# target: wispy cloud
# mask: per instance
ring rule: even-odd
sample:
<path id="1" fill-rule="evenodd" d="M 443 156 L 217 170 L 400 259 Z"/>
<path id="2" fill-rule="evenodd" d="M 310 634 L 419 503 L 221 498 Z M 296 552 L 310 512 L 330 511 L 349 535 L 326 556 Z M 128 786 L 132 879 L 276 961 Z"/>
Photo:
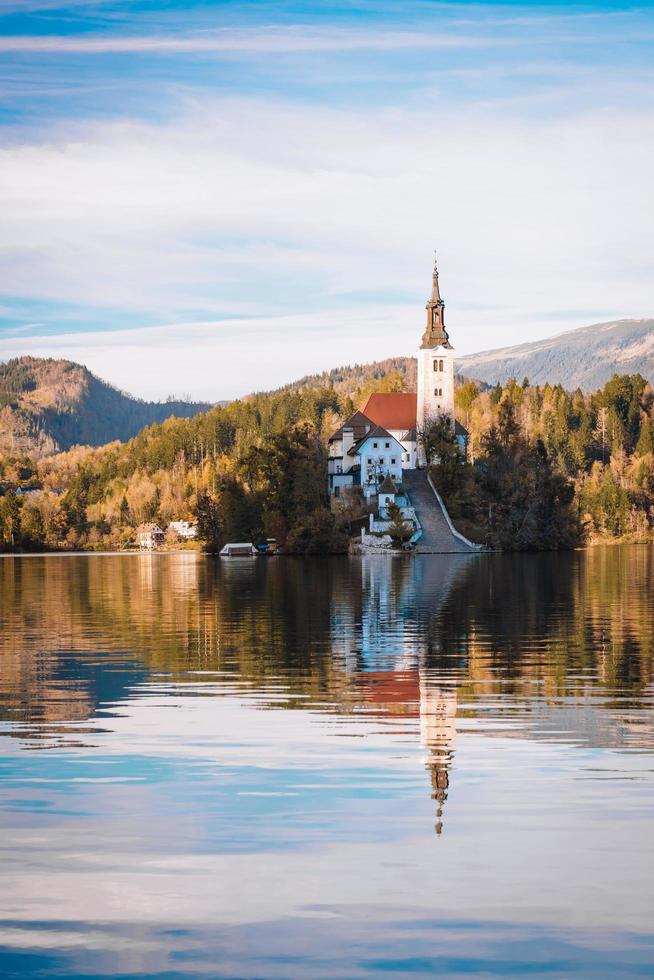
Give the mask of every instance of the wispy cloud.
<path id="1" fill-rule="evenodd" d="M 143 36 L 102 36 L 98 35 L 74 36 L 0 36 L 0 51 L 17 53 L 106 54 L 126 53 L 159 54 L 189 54 L 219 52 L 283 54 L 295 52 L 311 52 L 456 48 L 500 47 L 512 43 L 509 39 L 495 36 L 480 36 L 450 33 L 436 34 L 432 32 L 343 30 L 309 29 L 289 26 L 282 28 L 272 27 L 245 31 L 225 29 L 184 36 L 175 35 Z"/>
<path id="2" fill-rule="evenodd" d="M 331 16 L 299 26 L 274 22 L 274 4 L 257 9 L 271 19 L 246 26 L 233 9 L 232 27 L 204 8 L 191 11 L 181 31 L 179 10 L 157 11 L 157 28 L 122 7 L 114 22 L 104 10 L 104 28 L 28 34 L 3 37 L 4 146 L 0 151 L 0 278 L 5 285 L 2 353 L 57 352 L 85 360 L 124 387 L 154 395 L 177 389 L 180 363 L 199 397 L 226 397 L 332 364 L 411 351 L 419 334 L 431 249 L 439 246 L 452 335 L 459 353 L 517 342 L 601 319 L 653 313 L 650 267 L 654 264 L 654 219 L 650 175 L 654 130 L 647 16 L 552 13 L 494 6 L 430 5 L 408 3 L 394 13 L 397 28 L 375 11 L 354 21 Z M 156 369 L 145 391 L 139 366 L 146 349 L 156 350 Z M 34 322 L 48 326 L 22 334 L 15 329 Z M 137 332 L 156 322 L 158 334 Z"/>

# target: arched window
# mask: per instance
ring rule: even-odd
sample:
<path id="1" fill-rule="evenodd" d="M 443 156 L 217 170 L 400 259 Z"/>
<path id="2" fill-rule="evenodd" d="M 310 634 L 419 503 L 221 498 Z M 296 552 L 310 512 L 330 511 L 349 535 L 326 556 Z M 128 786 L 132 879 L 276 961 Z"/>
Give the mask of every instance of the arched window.
<path id="1" fill-rule="evenodd" d="M 439 364 L 439 370 L 442 372 L 444 369 L 444 363 L 443 359 L 440 359 Z"/>
<path id="2" fill-rule="evenodd" d="M 433 369 L 436 373 L 439 369 L 438 366 L 439 362 L 436 358 L 433 362 Z"/>

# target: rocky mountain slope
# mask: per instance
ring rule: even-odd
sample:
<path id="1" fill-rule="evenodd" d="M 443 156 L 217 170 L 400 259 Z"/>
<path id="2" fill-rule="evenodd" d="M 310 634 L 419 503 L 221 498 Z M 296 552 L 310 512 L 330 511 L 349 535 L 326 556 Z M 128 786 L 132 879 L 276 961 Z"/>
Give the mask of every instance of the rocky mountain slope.
<path id="1" fill-rule="evenodd" d="M 115 440 L 126 440 L 137 434 L 144 426 L 163 421 L 170 416 L 191 417 L 211 407 L 207 404 L 181 401 L 145 402 L 121 392 L 98 378 L 81 365 L 65 360 L 22 357 L 0 364 L 0 451 L 41 455 L 67 449 L 76 444 L 99 445 Z"/>
<path id="2" fill-rule="evenodd" d="M 468 355 L 456 360 L 459 373 L 493 384 L 515 377 L 520 382 L 526 375 L 532 384 L 559 383 L 569 390 L 580 388 L 586 391 L 594 390 L 604 385 L 615 374 L 639 374 L 654 383 L 654 319 L 629 320 L 625 319 L 588 326 L 540 341 Z"/>

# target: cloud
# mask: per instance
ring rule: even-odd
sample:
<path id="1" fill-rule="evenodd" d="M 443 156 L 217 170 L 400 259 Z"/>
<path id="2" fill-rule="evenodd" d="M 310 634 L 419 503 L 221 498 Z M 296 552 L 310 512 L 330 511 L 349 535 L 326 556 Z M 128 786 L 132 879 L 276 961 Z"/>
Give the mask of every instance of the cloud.
<path id="1" fill-rule="evenodd" d="M 50 134 L 48 140 L 9 146 L 0 153 L 0 270 L 12 293 L 48 300 L 123 307 L 175 315 L 183 310 L 242 314 L 246 312 L 284 312 L 389 291 L 403 300 L 423 295 L 429 255 L 436 244 L 442 253 L 446 290 L 458 309 L 548 312 L 566 311 L 618 313 L 646 312 L 650 294 L 646 270 L 654 248 L 648 159 L 654 138 L 654 117 L 649 114 L 592 113 L 569 119 L 524 122 L 470 111 L 461 118 L 442 108 L 344 111 L 255 100 L 189 101 L 184 114 L 161 125 L 130 122 L 92 125 Z"/>
<path id="2" fill-rule="evenodd" d="M 83 363 L 98 375 L 108 379 L 122 389 L 147 398 L 162 399 L 169 395 L 191 393 L 195 398 L 216 401 L 270 388 L 294 380 L 308 372 L 320 372 L 329 367 L 366 358 L 366 352 L 374 348 L 380 358 L 403 352 L 412 353 L 417 328 L 412 328 L 413 310 L 408 306 L 400 317 L 405 328 L 397 335 L 398 310 L 375 306 L 366 312 L 356 308 L 340 311 L 336 314 L 312 311 L 286 316 L 243 317 L 226 320 L 184 322 L 118 331 L 107 330 L 22 337 L 0 338 L 0 358 L 8 359 L 28 352 L 35 356 L 68 358 Z M 353 333 L 358 340 L 352 346 Z"/>
<path id="3" fill-rule="evenodd" d="M 95 34 L 66 36 L 48 35 L 0 36 L 0 51 L 8 53 L 101 54 L 145 54 L 248 53 L 281 54 L 297 52 L 311 52 L 453 48 L 473 48 L 506 45 L 512 43 L 507 39 L 441 32 L 360 30 L 342 29 L 315 29 L 288 26 L 246 30 L 210 30 L 190 35 L 133 35 L 107 36 Z"/>
<path id="4" fill-rule="evenodd" d="M 412 350 L 421 331 L 433 247 L 439 248 L 449 324 L 459 353 L 506 345 L 602 320 L 653 314 L 650 270 L 654 259 L 654 217 L 649 173 L 654 133 L 648 67 L 617 60 L 608 73 L 598 58 L 563 57 L 548 41 L 566 25 L 571 39 L 585 18 L 515 18 L 515 31 L 538 31 L 549 40 L 538 49 L 515 43 L 515 33 L 497 30 L 498 8 L 480 24 L 452 15 L 419 31 L 410 17 L 398 32 L 371 21 L 368 30 L 339 27 L 262 27 L 173 33 L 166 22 L 157 34 L 3 38 L 29 76 L 30 59 L 20 53 L 158 53 L 241 52 L 246 59 L 216 59 L 222 74 L 185 76 L 174 59 L 162 85 L 149 61 L 145 79 L 157 76 L 157 115 L 124 103 L 124 86 L 139 78 L 100 58 L 109 75 L 98 76 L 97 60 L 38 59 L 38 71 L 51 62 L 57 84 L 86 89 L 84 114 L 5 128 L 0 160 L 0 273 L 6 352 L 60 350 L 68 356 L 94 355 L 93 332 L 102 327 L 100 373 L 137 393 L 160 394 L 192 387 L 179 379 L 179 348 L 167 326 L 188 338 L 191 324 L 215 324 L 194 335 L 191 372 L 198 397 L 225 397 L 288 380 L 295 373 Z M 148 381 L 122 355 L 127 331 L 106 329 L 164 324 L 157 339 L 157 372 Z M 392 62 L 399 89 L 382 97 L 370 88 Z M 447 45 L 507 44 L 478 57 Z M 26 322 L 47 324 L 40 336 L 15 334 Z M 115 106 L 107 102 L 107 78 L 122 93 Z M 607 32 L 609 21 L 591 17 L 593 32 Z M 251 67 L 247 51 L 274 55 Z M 255 358 L 252 350 L 247 323 L 257 322 Z M 634 21 L 615 19 L 624 40 Z M 629 109 L 608 109 L 617 91 Z M 288 326 L 283 352 L 279 344 L 280 323 Z M 308 55 L 303 59 L 277 58 L 293 51 Z M 433 45 L 445 45 L 438 58 L 428 55 Z M 331 89 L 348 95 L 340 108 Z M 381 53 L 365 62 L 363 48 Z M 335 52 L 328 65 L 319 52 Z M 316 325 L 324 328 L 316 348 Z"/>

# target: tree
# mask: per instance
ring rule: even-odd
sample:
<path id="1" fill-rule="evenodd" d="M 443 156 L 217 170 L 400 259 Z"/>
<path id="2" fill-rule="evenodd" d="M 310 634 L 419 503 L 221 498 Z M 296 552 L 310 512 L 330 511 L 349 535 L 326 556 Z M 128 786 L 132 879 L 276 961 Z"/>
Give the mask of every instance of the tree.
<path id="1" fill-rule="evenodd" d="M 578 542 L 580 535 L 578 519 L 572 506 L 574 491 L 573 484 L 555 472 L 542 439 L 532 445 L 520 430 L 510 401 L 506 400 L 501 403 L 497 427 L 493 427 L 483 442 L 483 456 L 475 469 L 483 507 L 488 516 L 487 540 L 492 547 L 508 550 L 544 550 L 571 547 Z"/>
<path id="2" fill-rule="evenodd" d="M 3 550 L 7 548 L 11 549 L 19 544 L 20 536 L 20 515 L 21 509 L 19 501 L 14 493 L 9 492 L 0 497 L 0 543 L 4 546 Z"/>
<path id="3" fill-rule="evenodd" d="M 428 466 L 439 464 L 447 467 L 461 462 L 461 455 L 455 435 L 453 420 L 448 414 L 442 414 L 427 422 L 423 428 L 418 431 L 418 439 L 422 447 Z"/>
<path id="4" fill-rule="evenodd" d="M 204 541 L 209 551 L 219 551 L 228 541 L 258 541 L 262 538 L 255 502 L 238 481 L 224 477 L 214 494 L 203 490 L 198 493 L 196 511 L 199 538 Z"/>
<path id="5" fill-rule="evenodd" d="M 402 544 L 410 539 L 413 534 L 412 528 L 409 524 L 403 517 L 401 509 L 395 501 L 391 501 L 387 506 L 386 510 L 391 523 L 388 529 L 389 535 L 396 544 Z"/>
<path id="6" fill-rule="evenodd" d="M 466 428 L 469 427 L 470 412 L 474 403 L 477 399 L 479 394 L 478 386 L 472 381 L 467 381 L 455 390 L 455 401 L 458 409 L 465 414 L 466 422 Z"/>

